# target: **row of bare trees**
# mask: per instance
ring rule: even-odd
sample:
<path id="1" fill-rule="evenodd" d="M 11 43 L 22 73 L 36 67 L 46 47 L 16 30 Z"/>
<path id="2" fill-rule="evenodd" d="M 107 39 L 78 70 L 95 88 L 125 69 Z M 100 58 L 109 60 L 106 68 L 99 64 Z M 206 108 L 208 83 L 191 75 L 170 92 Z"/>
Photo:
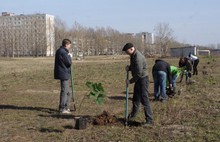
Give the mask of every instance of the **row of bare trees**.
<path id="1" fill-rule="evenodd" d="M 167 56 L 169 52 L 169 48 L 182 46 L 184 45 L 176 41 L 173 36 L 173 31 L 167 23 L 160 23 L 156 25 L 154 30 L 155 34 L 155 40 L 154 44 L 148 43 L 143 43 L 140 35 L 136 34 L 122 33 L 110 27 L 105 28 L 103 27 L 99 27 L 95 28 L 85 27 L 76 22 L 74 24 L 72 28 L 68 29 L 65 23 L 60 19 L 56 19 L 55 30 L 55 49 L 59 48 L 61 42 L 63 38 L 70 38 L 73 43 L 73 53 L 76 55 L 82 54 L 85 55 L 97 55 L 122 54 L 121 50 L 123 46 L 126 42 L 132 42 L 140 51 L 146 55 L 149 54 L 156 54 L 160 56 Z"/>

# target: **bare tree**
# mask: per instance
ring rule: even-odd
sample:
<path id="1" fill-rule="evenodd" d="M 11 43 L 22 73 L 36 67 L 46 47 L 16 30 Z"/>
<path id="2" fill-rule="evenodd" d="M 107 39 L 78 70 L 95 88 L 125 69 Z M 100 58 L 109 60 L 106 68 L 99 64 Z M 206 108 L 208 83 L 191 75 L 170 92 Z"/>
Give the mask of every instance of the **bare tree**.
<path id="1" fill-rule="evenodd" d="M 121 33 L 119 31 L 115 30 L 110 27 L 109 26 L 106 30 L 107 36 L 108 45 L 107 46 L 108 50 L 107 48 L 107 54 L 118 54 L 119 50 L 121 52 L 120 46 L 121 42 L 120 41 Z"/>
<path id="2" fill-rule="evenodd" d="M 102 28 L 97 28 L 95 34 L 96 32 L 95 37 L 96 44 L 95 51 L 95 55 L 106 54 L 104 53 L 106 50 L 106 43 L 107 45 L 106 39 L 107 35 L 105 29 L 106 28 L 100 27 Z"/>
<path id="3" fill-rule="evenodd" d="M 173 41 L 173 31 L 170 27 L 168 23 L 159 23 L 159 24 L 155 26 L 154 30 L 156 35 L 156 42 L 157 46 L 159 46 L 161 56 L 167 56 L 170 43 Z"/>
<path id="4" fill-rule="evenodd" d="M 158 51 L 162 56 L 166 56 L 170 47 L 174 47 L 179 45 L 179 43 L 175 41 L 173 37 L 172 36 L 172 32 L 173 32 L 171 28 L 169 28 L 169 25 L 164 23 L 160 24 L 156 27 L 155 28 L 157 31 L 156 44 L 152 44 L 152 41 L 150 46 L 144 41 L 143 40 L 142 34 L 124 33 L 120 33 L 119 31 L 115 30 L 110 27 L 104 28 L 105 27 L 89 28 L 85 27 L 76 22 L 75 22 L 70 34 L 73 41 L 74 51 L 78 56 L 79 51 L 86 55 L 115 54 L 122 54 L 121 50 L 124 44 L 128 42 L 130 42 L 134 43 L 135 47 L 145 54 L 151 53 L 151 49 L 157 46 L 161 49 Z"/>
<path id="5" fill-rule="evenodd" d="M 17 29 L 15 27 L 11 28 L 10 29 L 8 25 L 6 25 L 2 27 L 3 31 L 2 37 L 3 39 L 3 48 L 4 56 L 7 57 L 14 57 L 17 47 L 16 46 L 17 44 L 18 46 L 17 39 L 19 36 L 18 34 L 20 33 L 16 32 L 17 33 L 13 32 Z"/>
<path id="6" fill-rule="evenodd" d="M 9 57 L 10 52 L 8 44 L 10 43 L 9 38 L 8 40 L 9 36 L 9 27 L 8 29 L 5 23 L 1 26 L 1 30 L 0 28 L 1 32 L 1 54 L 5 57 Z"/>
<path id="7" fill-rule="evenodd" d="M 90 40 L 87 37 L 87 28 L 83 27 L 83 26 L 76 22 L 75 22 L 71 30 L 70 29 L 70 34 L 72 41 L 73 39 L 73 44 L 74 54 L 75 52 L 77 56 L 78 55 L 82 53 L 82 54 L 86 54 L 85 53 L 87 49 L 87 40 Z"/>
<path id="8" fill-rule="evenodd" d="M 55 50 L 60 47 L 61 43 L 64 38 L 68 38 L 70 34 L 67 32 L 67 28 L 66 23 L 61 20 L 60 18 L 56 17 L 55 20 Z"/>
<path id="9" fill-rule="evenodd" d="M 214 49 L 218 46 L 215 44 L 209 44 L 208 47 L 212 49 Z"/>

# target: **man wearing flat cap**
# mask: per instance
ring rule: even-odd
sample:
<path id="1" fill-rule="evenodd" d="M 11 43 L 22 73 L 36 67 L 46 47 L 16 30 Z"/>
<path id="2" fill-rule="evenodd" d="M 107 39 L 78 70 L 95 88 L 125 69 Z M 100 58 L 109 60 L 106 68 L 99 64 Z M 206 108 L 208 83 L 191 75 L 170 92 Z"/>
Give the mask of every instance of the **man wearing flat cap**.
<path id="1" fill-rule="evenodd" d="M 130 65 L 126 66 L 126 71 L 131 71 L 132 75 L 132 77 L 130 80 L 126 80 L 126 85 L 128 85 L 134 83 L 135 83 L 134 88 L 134 92 L 132 101 L 133 105 L 132 111 L 131 112 L 128 117 L 128 119 L 130 119 L 134 118 L 137 114 L 137 113 L 141 102 L 144 107 L 144 111 L 146 120 L 146 123 L 143 125 L 148 125 L 153 123 L 152 113 L 148 96 L 148 88 L 149 82 L 147 70 L 147 63 L 145 57 L 136 49 L 135 48 L 132 43 L 129 43 L 125 44 L 122 50 L 123 51 L 125 51 L 130 57 Z"/>

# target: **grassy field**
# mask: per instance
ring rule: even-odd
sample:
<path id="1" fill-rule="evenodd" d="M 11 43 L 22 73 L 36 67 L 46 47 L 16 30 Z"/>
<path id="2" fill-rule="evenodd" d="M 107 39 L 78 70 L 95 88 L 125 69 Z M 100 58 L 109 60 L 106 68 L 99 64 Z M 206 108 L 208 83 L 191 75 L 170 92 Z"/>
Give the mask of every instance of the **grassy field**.
<path id="1" fill-rule="evenodd" d="M 161 141 L 165 142 L 176 141 L 214 142 L 220 141 L 220 58 L 211 58 L 201 57 L 199 67 L 199 75 L 191 78 L 196 82 L 187 86 L 184 81 L 181 83 L 177 83 L 177 89 L 183 89 L 182 94 L 169 99 L 167 103 L 153 102 L 153 87 L 151 71 L 155 59 L 151 58 L 147 59 L 149 66 L 149 75 L 151 83 L 149 87 L 150 97 L 154 120 L 154 126 L 147 128 L 139 126 L 124 127 L 122 123 L 118 123 L 106 126 L 98 126 L 89 124 L 85 130 L 76 130 L 74 127 L 75 122 L 73 118 L 77 115 L 84 115 L 95 116 L 101 114 L 104 109 L 114 114 L 119 119 L 124 118 L 125 104 L 125 86 L 124 81 L 126 76 L 124 68 L 129 62 L 128 56 L 101 56 L 99 57 L 87 57 L 80 61 L 73 61 L 74 71 L 75 90 L 77 111 L 70 115 L 59 115 L 57 111 L 59 100 L 59 81 L 53 79 L 53 74 L 54 58 L 17 58 L 13 59 L 5 58 L 0 59 L 0 117 L 0 141 L 6 141 L 27 142 L 31 141 L 38 142 L 46 141 L 50 142 L 54 141 L 91 142 L 122 142 L 135 141 L 139 142 L 154 141 Z M 102 83 L 106 91 L 107 97 L 104 104 L 99 106 L 89 99 L 85 99 L 79 112 L 79 105 L 84 95 L 88 93 L 88 89 L 85 85 L 86 81 L 98 82 Z M 140 123 L 144 121 L 144 114 L 141 108 L 135 121 Z M 171 59 L 166 59 L 172 65 L 178 65 L 178 59 Z M 202 70 L 203 66 L 207 66 L 208 75 L 202 75 Z M 129 90 L 132 98 L 133 85 L 129 85 Z M 129 109 L 131 109 L 131 100 L 129 103 Z"/>

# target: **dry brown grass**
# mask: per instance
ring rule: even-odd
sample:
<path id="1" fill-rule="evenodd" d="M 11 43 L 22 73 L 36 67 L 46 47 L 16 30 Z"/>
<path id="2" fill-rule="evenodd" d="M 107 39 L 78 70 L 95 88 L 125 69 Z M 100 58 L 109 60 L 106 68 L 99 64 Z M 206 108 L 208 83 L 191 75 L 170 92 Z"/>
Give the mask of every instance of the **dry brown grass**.
<path id="1" fill-rule="evenodd" d="M 104 105 L 98 106 L 88 98 L 84 101 L 80 112 L 76 111 L 71 115 L 59 115 L 57 111 L 59 99 L 59 82 L 53 79 L 53 58 L 19 58 L 14 59 L 0 58 L 0 95 L 1 99 L 0 108 L 1 113 L 0 118 L 0 141 L 37 141 L 88 141 L 92 142 L 103 141 L 219 141 L 220 139 L 220 84 L 220 58 L 215 58 L 215 61 L 211 58 L 201 57 L 198 71 L 202 71 L 203 64 L 212 70 L 212 74 L 204 75 L 200 72 L 199 76 L 193 76 L 194 83 L 189 85 L 177 83 L 178 89 L 182 88 L 183 91 L 181 95 L 168 100 L 166 104 L 151 102 L 154 118 L 154 125 L 148 128 L 132 126 L 125 128 L 121 122 L 116 125 L 102 126 L 96 126 L 89 124 L 86 130 L 76 130 L 74 127 L 74 115 L 87 115 L 92 116 L 99 115 L 104 110 L 109 111 L 121 119 L 124 117 L 125 97 L 125 84 L 124 86 L 125 74 L 124 68 L 129 62 L 128 56 L 101 56 L 99 57 L 87 57 L 81 61 L 73 61 L 76 99 L 76 106 L 79 107 L 79 104 L 83 97 L 88 91 L 85 85 L 86 81 L 102 82 L 108 96 L 105 101 Z M 152 82 L 151 69 L 154 62 L 153 58 L 148 58 L 150 82 Z M 143 110 L 140 111 L 135 121 L 139 122 L 144 122 Z M 150 99 L 153 100 L 153 83 L 150 83 L 149 89 L 150 93 Z M 165 59 L 173 65 L 178 65 L 178 59 Z M 130 93 L 132 93 L 133 85 L 129 86 Z M 129 103 L 129 109 L 131 109 L 131 100 Z"/>

